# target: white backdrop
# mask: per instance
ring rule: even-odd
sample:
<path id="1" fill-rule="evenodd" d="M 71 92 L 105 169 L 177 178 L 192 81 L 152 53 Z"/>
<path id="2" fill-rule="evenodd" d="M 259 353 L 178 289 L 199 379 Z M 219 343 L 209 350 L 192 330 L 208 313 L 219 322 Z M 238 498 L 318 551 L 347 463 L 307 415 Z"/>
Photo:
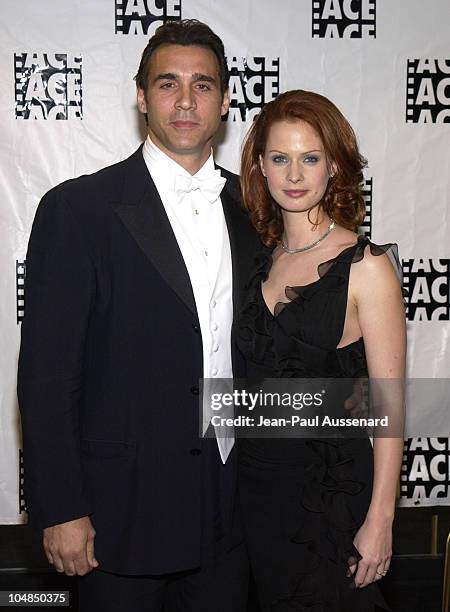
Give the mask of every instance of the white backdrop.
<path id="1" fill-rule="evenodd" d="M 357 131 L 362 152 L 370 159 L 366 177 L 368 211 L 364 229 L 377 243 L 398 242 L 409 295 L 409 340 L 408 375 L 414 378 L 448 378 L 450 361 L 449 244 L 450 49 L 449 44 L 450 3 L 446 0 L 265 0 L 97 0 L 90 2 L 75 0 L 1 0 L 0 118 L 2 127 L 0 201 L 0 523 L 12 523 L 24 521 L 21 493 L 19 422 L 15 387 L 21 316 L 23 312 L 23 280 L 27 242 L 37 204 L 45 191 L 65 179 L 91 172 L 128 156 L 140 144 L 145 130 L 136 108 L 133 79 L 142 51 L 153 29 L 165 18 L 197 18 L 208 23 L 224 40 L 231 71 L 232 109 L 219 138 L 216 157 L 221 165 L 238 172 L 241 140 L 261 105 L 279 92 L 294 88 L 310 89 L 325 94 L 339 106 Z M 421 415 L 423 431 L 413 431 L 405 445 L 401 495 L 402 505 L 450 503 L 448 479 L 449 443 L 440 425 L 447 394 L 428 394 L 426 401 L 410 399 L 408 409 Z"/>

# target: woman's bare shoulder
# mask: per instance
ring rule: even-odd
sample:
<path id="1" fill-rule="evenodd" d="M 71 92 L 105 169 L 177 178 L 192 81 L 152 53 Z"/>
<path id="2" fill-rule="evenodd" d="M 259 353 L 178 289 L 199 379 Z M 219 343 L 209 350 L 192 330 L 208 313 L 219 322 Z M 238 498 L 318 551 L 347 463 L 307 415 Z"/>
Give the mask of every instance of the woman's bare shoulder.
<path id="1" fill-rule="evenodd" d="M 400 283 L 398 270 L 395 269 L 392 261 L 386 252 L 377 248 L 372 248 L 369 242 L 364 248 L 361 259 L 352 265 L 351 275 L 353 290 L 357 292 L 362 291 L 366 294 L 373 294 L 375 290 L 381 293 L 394 291 L 398 292 L 401 287 Z"/>

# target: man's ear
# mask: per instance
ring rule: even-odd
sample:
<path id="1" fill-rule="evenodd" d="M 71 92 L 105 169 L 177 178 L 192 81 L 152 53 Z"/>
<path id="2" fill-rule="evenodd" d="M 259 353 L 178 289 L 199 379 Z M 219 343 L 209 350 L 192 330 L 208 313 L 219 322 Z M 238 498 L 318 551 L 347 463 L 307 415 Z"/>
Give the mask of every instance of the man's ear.
<path id="1" fill-rule="evenodd" d="M 266 173 L 265 171 L 263 158 L 261 154 L 259 156 L 259 165 L 261 172 L 262 173 L 264 177 L 266 177 Z"/>
<path id="2" fill-rule="evenodd" d="M 229 92 L 229 88 L 227 88 L 224 93 L 222 102 L 221 107 L 221 114 L 222 116 L 226 114 L 228 112 L 230 104 Z"/>
<path id="3" fill-rule="evenodd" d="M 143 89 L 139 87 L 137 87 L 137 102 L 138 108 L 141 113 L 146 114 L 147 112 L 147 106 L 145 97 L 145 93 Z"/>

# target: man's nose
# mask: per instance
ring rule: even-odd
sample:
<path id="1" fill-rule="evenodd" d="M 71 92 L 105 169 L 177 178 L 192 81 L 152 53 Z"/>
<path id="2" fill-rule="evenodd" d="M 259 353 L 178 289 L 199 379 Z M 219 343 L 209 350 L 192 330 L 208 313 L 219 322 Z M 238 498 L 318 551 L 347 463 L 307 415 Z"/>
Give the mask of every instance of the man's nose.
<path id="1" fill-rule="evenodd" d="M 195 107 L 196 103 L 195 102 L 195 98 L 194 93 L 190 85 L 181 85 L 179 89 L 178 96 L 176 102 L 176 106 L 184 110 L 188 110 Z"/>

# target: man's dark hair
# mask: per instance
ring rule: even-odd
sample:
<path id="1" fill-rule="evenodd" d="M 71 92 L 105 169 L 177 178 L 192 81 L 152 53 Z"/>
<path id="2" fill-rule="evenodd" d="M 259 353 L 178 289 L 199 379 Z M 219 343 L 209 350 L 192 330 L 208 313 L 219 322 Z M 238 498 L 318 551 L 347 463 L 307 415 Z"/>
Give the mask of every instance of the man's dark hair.
<path id="1" fill-rule="evenodd" d="M 149 64 L 152 54 L 157 48 L 163 45 L 170 44 L 188 46 L 196 45 L 210 49 L 215 55 L 217 59 L 219 67 L 220 82 L 222 95 L 228 87 L 229 77 L 229 72 L 225 57 L 224 45 L 220 38 L 205 24 L 195 19 L 186 19 L 177 21 L 169 21 L 157 28 L 154 35 L 150 39 L 146 47 L 143 52 L 138 71 L 134 78 L 138 87 L 147 92 Z"/>

